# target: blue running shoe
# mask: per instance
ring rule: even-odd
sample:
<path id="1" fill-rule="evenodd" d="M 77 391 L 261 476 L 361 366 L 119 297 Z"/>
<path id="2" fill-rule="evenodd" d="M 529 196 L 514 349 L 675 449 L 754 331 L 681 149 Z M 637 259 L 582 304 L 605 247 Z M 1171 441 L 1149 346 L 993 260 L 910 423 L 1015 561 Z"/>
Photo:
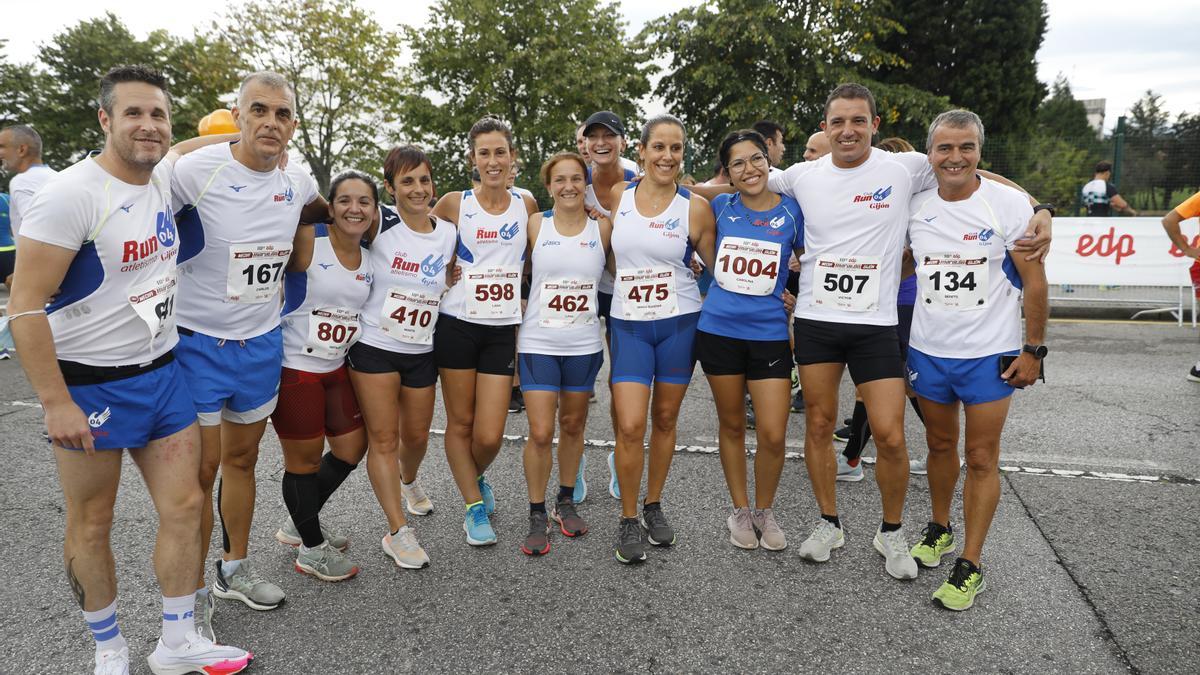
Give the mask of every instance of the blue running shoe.
<path id="1" fill-rule="evenodd" d="M 610 495 L 615 499 L 620 499 L 620 490 L 616 472 L 615 469 L 615 451 L 610 451 L 607 458 L 608 468 L 610 472 L 609 491 Z"/>
<path id="2" fill-rule="evenodd" d="M 586 454 L 581 454 L 579 466 L 577 473 L 572 500 L 576 504 L 580 504 L 585 500 L 588 493 L 587 485 L 584 474 L 586 463 Z"/>
<path id="3" fill-rule="evenodd" d="M 491 516 L 495 511 L 495 501 L 493 491 L 491 486 L 483 475 L 478 477 L 478 485 L 482 500 L 486 510 L 486 514 Z"/>
<path id="4" fill-rule="evenodd" d="M 466 534 L 467 542 L 473 546 L 484 546 L 496 544 L 497 538 L 491 525 L 483 503 L 478 502 L 467 507 L 463 528 Z"/>

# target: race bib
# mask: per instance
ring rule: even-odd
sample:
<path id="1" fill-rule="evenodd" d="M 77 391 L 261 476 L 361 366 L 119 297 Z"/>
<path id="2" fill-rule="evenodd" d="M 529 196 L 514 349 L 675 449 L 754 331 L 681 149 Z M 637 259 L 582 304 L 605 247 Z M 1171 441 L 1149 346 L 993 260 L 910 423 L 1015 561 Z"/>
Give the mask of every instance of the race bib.
<path id="1" fill-rule="evenodd" d="M 842 257 L 823 255 L 816 259 L 813 272 L 812 306 L 851 312 L 868 312 L 878 310 L 881 272 L 881 258 L 877 256 L 864 256 Z"/>
<path id="2" fill-rule="evenodd" d="M 128 289 L 128 301 L 138 315 L 148 326 L 151 344 L 161 336 L 175 327 L 174 307 L 177 284 L 176 273 L 173 271 L 161 276 L 131 285 Z"/>
<path id="3" fill-rule="evenodd" d="M 674 270 L 666 265 L 641 269 L 618 269 L 615 278 L 614 295 L 619 295 L 622 299 L 622 318 L 627 320 L 648 321 L 677 315 L 679 310 L 676 295 Z"/>
<path id="4" fill-rule="evenodd" d="M 952 310 L 968 310 L 986 307 L 989 293 L 989 262 L 987 256 L 972 256 L 953 252 L 924 254 L 917 269 L 919 295 L 925 304 Z"/>
<path id="5" fill-rule="evenodd" d="M 282 278 L 292 250 L 292 242 L 235 243 L 230 245 L 227 279 L 227 294 L 226 301 L 247 304 L 261 304 L 276 298 L 280 281 Z"/>
<path id="6" fill-rule="evenodd" d="M 466 317 L 474 319 L 504 319 L 518 317 L 520 313 L 520 298 L 521 268 L 516 265 L 474 268 L 465 269 L 463 281 L 466 285 L 467 296 L 466 303 Z"/>
<path id="7" fill-rule="evenodd" d="M 432 345 L 433 338 L 440 300 L 440 295 L 431 295 L 415 289 L 391 288 L 385 297 L 379 321 L 380 329 L 392 337 L 402 342 L 421 345 Z"/>
<path id="8" fill-rule="evenodd" d="M 780 266 L 781 244 L 740 237 L 727 236 L 722 239 L 717 255 L 714 277 L 720 287 L 731 292 L 754 296 L 770 295 L 775 290 Z"/>
<path id="9" fill-rule="evenodd" d="M 561 280 L 545 281 L 540 290 L 539 327 L 560 328 L 577 325 L 591 325 L 597 322 L 596 283 L 592 280 L 566 278 Z"/>
<path id="10" fill-rule="evenodd" d="M 340 307 L 314 308 L 309 315 L 309 324 L 305 353 L 318 358 L 337 360 L 344 358 L 351 345 L 360 337 L 359 311 Z"/>

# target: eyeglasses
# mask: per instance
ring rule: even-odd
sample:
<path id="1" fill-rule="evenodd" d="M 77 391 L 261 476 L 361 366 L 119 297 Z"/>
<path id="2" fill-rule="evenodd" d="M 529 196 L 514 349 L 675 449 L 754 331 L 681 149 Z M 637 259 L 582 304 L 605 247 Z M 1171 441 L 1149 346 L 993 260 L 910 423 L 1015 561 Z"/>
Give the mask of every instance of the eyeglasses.
<path id="1" fill-rule="evenodd" d="M 761 170 L 767 166 L 768 160 L 763 154 L 759 153 L 747 159 L 738 159 L 731 162 L 727 167 L 731 175 L 734 174 L 740 174 L 745 171 L 747 164 Z"/>

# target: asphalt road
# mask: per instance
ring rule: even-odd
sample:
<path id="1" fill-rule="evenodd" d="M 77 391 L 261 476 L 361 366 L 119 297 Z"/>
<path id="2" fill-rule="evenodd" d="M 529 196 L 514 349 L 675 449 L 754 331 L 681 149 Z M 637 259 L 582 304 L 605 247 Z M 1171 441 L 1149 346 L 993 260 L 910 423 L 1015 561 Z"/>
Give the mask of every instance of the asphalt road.
<path id="1" fill-rule="evenodd" d="M 948 565 L 908 583 L 890 579 L 870 541 L 881 514 L 870 466 L 867 481 L 838 485 L 848 544 L 825 565 L 805 564 L 795 553 L 817 513 L 801 460 L 787 461 L 776 509 L 793 547 L 781 553 L 731 548 L 724 525 L 729 503 L 715 449 L 716 428 L 710 393 L 698 373 L 681 413 L 679 445 L 663 503 L 680 537 L 676 548 L 652 550 L 648 564 L 625 568 L 611 558 L 619 507 L 606 493 L 607 392 L 601 392 L 588 423 L 590 496 L 581 511 L 593 530 L 577 541 L 555 536 L 550 555 L 534 560 L 519 553 L 526 508 L 519 440 L 510 441 L 489 475 L 497 490 L 499 545 L 482 550 L 466 546 L 461 529 L 462 510 L 436 434 L 421 475 L 436 510 L 415 523 L 433 566 L 417 572 L 397 569 L 378 548 L 386 527 L 363 470 L 356 471 L 325 509 L 325 524 L 350 536 L 361 574 L 351 581 L 329 585 L 293 572 L 292 552 L 271 538 L 284 510 L 279 492 L 282 467 L 278 442 L 269 430 L 258 467 L 259 493 L 250 554 L 257 568 L 286 589 L 288 603 L 264 614 L 222 600 L 215 621 L 219 639 L 253 649 L 257 657 L 251 673 L 572 671 L 759 672 L 836 670 L 846 672 L 1196 672 L 1200 665 L 1200 557 L 1195 555 L 1200 508 L 1200 386 L 1183 378 L 1200 353 L 1196 331 L 1167 324 L 1063 323 L 1050 326 L 1047 383 L 1017 394 L 1004 438 L 1002 500 L 983 555 L 989 587 L 972 610 L 959 614 L 937 609 L 928 598 L 948 572 Z M 0 446 L 7 467 L 0 476 L 0 517 L 10 574 L 0 599 L 0 673 L 90 673 L 92 644 L 65 581 L 61 560 L 62 508 L 51 455 L 41 439 L 41 414 L 16 362 L 0 362 Z M 136 470 L 127 459 L 113 536 L 120 584 L 119 616 L 140 673 L 157 633 L 161 607 L 149 564 L 156 518 Z M 922 477 L 912 478 L 906 514 L 910 540 L 927 518 L 928 492 Z M 926 454 L 919 421 L 909 414 L 908 437 L 913 458 Z M 789 450 L 801 453 L 804 417 L 791 416 Z M 526 419 L 519 413 L 509 419 L 508 434 L 523 435 Z M 848 411 L 853 393 L 843 386 L 843 406 Z M 434 428 L 445 426 L 440 407 Z"/>

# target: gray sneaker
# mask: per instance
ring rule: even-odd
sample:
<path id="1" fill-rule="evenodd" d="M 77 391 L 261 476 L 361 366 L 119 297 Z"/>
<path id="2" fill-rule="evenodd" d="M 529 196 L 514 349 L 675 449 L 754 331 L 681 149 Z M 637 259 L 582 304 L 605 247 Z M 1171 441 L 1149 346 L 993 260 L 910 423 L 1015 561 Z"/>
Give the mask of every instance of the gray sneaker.
<path id="1" fill-rule="evenodd" d="M 856 466 L 851 467 L 842 452 L 837 452 L 837 471 L 836 480 L 846 482 L 857 482 L 863 480 L 864 476 L 861 458 Z"/>
<path id="2" fill-rule="evenodd" d="M 400 529 L 396 535 L 386 534 L 382 540 L 382 546 L 384 551 L 399 567 L 407 569 L 420 569 L 430 564 L 430 559 L 417 540 L 415 532 L 410 526 L 406 525 Z"/>
<path id="3" fill-rule="evenodd" d="M 751 509 L 744 507 L 734 509 L 727 519 L 727 526 L 730 532 L 729 541 L 736 547 L 750 550 L 758 548 L 759 542 L 754 527 Z"/>
<path id="4" fill-rule="evenodd" d="M 798 553 L 801 558 L 815 562 L 825 562 L 830 559 L 831 551 L 844 546 L 844 534 L 842 528 L 836 526 L 821 517 L 810 535 L 801 545 Z"/>
<path id="5" fill-rule="evenodd" d="M 785 534 L 776 521 L 771 507 L 764 509 L 756 509 L 753 513 L 753 521 L 760 534 L 760 544 L 765 549 L 773 551 L 784 550 L 787 546 Z"/>
<path id="6" fill-rule="evenodd" d="M 414 479 L 411 485 L 406 485 L 401 481 L 401 489 L 407 511 L 412 515 L 421 516 L 427 515 L 432 512 L 433 508 L 432 502 L 425 492 L 417 479 Z"/>
<path id="7" fill-rule="evenodd" d="M 885 570 L 894 578 L 903 580 L 916 579 L 918 570 L 916 562 L 912 556 L 903 532 L 903 528 L 889 532 L 877 531 L 873 543 L 875 548 L 885 559 Z"/>
<path id="8" fill-rule="evenodd" d="M 645 529 L 647 541 L 654 546 L 670 546 L 675 544 L 676 537 L 665 516 L 659 503 L 643 505 L 643 511 L 641 517 L 641 525 Z"/>
<path id="9" fill-rule="evenodd" d="M 212 625 L 212 619 L 215 612 L 215 597 L 210 591 L 204 595 L 204 599 L 200 604 L 199 610 L 195 615 L 195 630 L 203 637 L 213 642 L 216 642 L 215 634 Z"/>
<path id="10" fill-rule="evenodd" d="M 216 579 L 211 592 L 218 598 L 238 600 L 253 609 L 262 611 L 274 609 L 284 602 L 285 594 L 278 586 L 265 580 L 253 570 L 248 560 L 243 560 L 235 571 L 227 577 L 222 572 L 221 560 L 219 558 L 216 562 Z"/>
<path id="11" fill-rule="evenodd" d="M 295 563 L 295 569 L 299 572 L 308 574 L 324 581 L 336 582 L 350 578 L 356 575 L 360 569 L 341 552 L 334 548 L 327 542 L 318 547 L 312 548 L 307 551 L 298 551 Z"/>
<path id="12" fill-rule="evenodd" d="M 276 540 L 284 544 L 297 547 L 303 543 L 302 539 L 296 528 L 290 516 L 288 516 L 275 533 Z M 325 540 L 331 547 L 343 552 L 349 547 L 349 541 L 347 537 L 332 533 L 322 526 L 320 531 Z"/>
<path id="13" fill-rule="evenodd" d="M 917 475 L 927 475 L 928 470 L 927 467 L 927 459 L 920 460 L 910 460 L 910 474 Z M 959 461 L 959 465 L 960 469 L 966 464 L 960 456 Z"/>

